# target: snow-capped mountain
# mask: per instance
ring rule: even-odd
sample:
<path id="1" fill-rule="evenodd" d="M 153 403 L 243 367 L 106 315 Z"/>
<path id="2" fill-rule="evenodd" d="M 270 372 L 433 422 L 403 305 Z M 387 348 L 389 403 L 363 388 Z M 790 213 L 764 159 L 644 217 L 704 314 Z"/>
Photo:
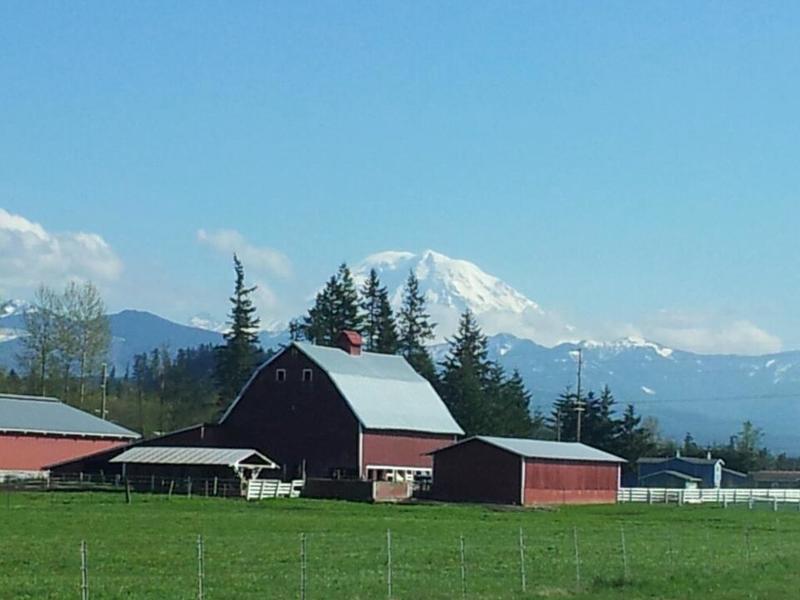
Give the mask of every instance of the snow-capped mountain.
<path id="1" fill-rule="evenodd" d="M 375 269 L 384 285 L 388 288 L 393 306 L 398 307 L 402 300 L 403 287 L 410 271 L 414 273 L 420 284 L 420 291 L 424 294 L 430 314 L 437 325 L 437 341 L 442 341 L 455 332 L 460 314 L 467 308 L 472 311 L 487 334 L 507 332 L 550 344 L 574 338 L 573 329 L 555 315 L 545 312 L 538 304 L 498 278 L 483 271 L 476 265 L 466 260 L 454 259 L 432 250 L 427 250 L 419 254 L 402 251 L 385 251 L 367 257 L 354 268 L 354 277 L 358 285 L 362 285 L 371 269 Z"/>
<path id="2" fill-rule="evenodd" d="M 18 299 L 12 299 L 6 301 L 0 302 L 0 319 L 13 316 L 15 315 L 20 316 L 31 306 L 27 301 Z"/>
<path id="3" fill-rule="evenodd" d="M 229 328 L 227 323 L 216 320 L 208 313 L 200 313 L 190 318 L 188 325 L 195 328 L 218 333 L 225 333 Z"/>

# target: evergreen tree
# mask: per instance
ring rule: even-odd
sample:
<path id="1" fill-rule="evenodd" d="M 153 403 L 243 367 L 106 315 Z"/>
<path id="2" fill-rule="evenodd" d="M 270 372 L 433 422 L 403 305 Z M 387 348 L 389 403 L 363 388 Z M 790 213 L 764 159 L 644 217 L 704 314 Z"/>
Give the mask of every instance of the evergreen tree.
<path id="1" fill-rule="evenodd" d="M 569 386 L 558 397 L 554 402 L 549 421 L 550 426 L 554 434 L 555 439 L 561 441 L 575 441 L 577 430 L 577 414 L 575 410 L 576 402 L 578 398 L 576 393 L 572 392 Z"/>
<path id="2" fill-rule="evenodd" d="M 619 429 L 615 445 L 616 449 L 615 453 L 620 456 L 626 458 L 629 462 L 634 463 L 641 457 L 651 454 L 655 449 L 655 445 L 652 432 L 642 425 L 642 417 L 636 414 L 634 406 L 628 404 L 619 423 Z"/>
<path id="3" fill-rule="evenodd" d="M 363 335 L 365 348 L 368 351 L 390 354 L 397 353 L 397 334 L 393 314 L 389 300 L 387 289 L 381 285 L 376 270 L 372 268 L 362 290 L 361 305 L 364 317 Z"/>
<path id="4" fill-rule="evenodd" d="M 235 285 L 233 295 L 230 299 L 232 305 L 230 315 L 230 328 L 224 335 L 225 342 L 218 350 L 216 369 L 221 395 L 221 401 L 226 404 L 236 397 L 242 386 L 251 375 L 259 359 L 260 349 L 257 335 L 259 322 L 251 297 L 256 287 L 246 287 L 243 266 L 238 256 L 234 255 Z"/>
<path id="5" fill-rule="evenodd" d="M 449 343 L 449 352 L 442 365 L 441 385 L 445 402 L 456 420 L 468 435 L 489 433 L 492 428 L 491 402 L 487 402 L 486 391 L 497 384 L 497 372 L 487 358 L 487 339 L 478 326 L 472 313 L 467 309 L 461 317 L 457 333 Z"/>
<path id="6" fill-rule="evenodd" d="M 533 437 L 542 433 L 532 417 L 531 412 L 531 396 L 525 387 L 519 371 L 515 369 L 510 377 L 506 378 L 502 368 L 495 364 L 490 381 L 489 392 L 492 413 L 491 418 L 493 425 L 491 435 L 515 437 Z M 496 386 L 499 380 L 500 385 Z"/>
<path id="7" fill-rule="evenodd" d="M 342 262 L 336 274 L 331 277 L 317 295 L 314 304 L 305 317 L 290 324 L 290 335 L 294 340 L 304 339 L 318 345 L 329 346 L 334 346 L 342 330 L 350 330 L 361 332 L 365 322 L 360 312 L 358 293 L 350 271 L 346 264 Z"/>
<path id="8" fill-rule="evenodd" d="M 587 395 L 582 427 L 581 442 L 610 452 L 614 449 L 619 428 L 619 423 L 614 415 L 615 400 L 610 389 L 606 384 L 598 398 L 592 391 Z"/>
<path id="9" fill-rule="evenodd" d="M 380 290 L 378 302 L 379 303 L 378 334 L 374 351 L 379 353 L 388 354 L 397 354 L 399 347 L 399 342 L 396 324 L 388 293 L 385 287 Z"/>
<path id="10" fill-rule="evenodd" d="M 434 337 L 435 324 L 431 323 L 425 304 L 425 300 L 419 289 L 419 282 L 412 270 L 405 284 L 401 308 L 398 315 L 398 350 L 418 373 L 433 383 L 436 379 L 436 373 L 434 365 L 426 346 Z"/>

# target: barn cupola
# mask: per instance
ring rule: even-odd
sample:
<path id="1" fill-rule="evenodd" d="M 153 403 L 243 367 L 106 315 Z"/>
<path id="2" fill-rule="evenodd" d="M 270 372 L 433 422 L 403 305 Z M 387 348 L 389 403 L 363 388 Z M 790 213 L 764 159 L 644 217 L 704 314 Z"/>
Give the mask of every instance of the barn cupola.
<path id="1" fill-rule="evenodd" d="M 349 330 L 344 330 L 339 335 L 337 342 L 337 346 L 352 356 L 360 356 L 363 343 L 361 335 L 357 332 Z"/>

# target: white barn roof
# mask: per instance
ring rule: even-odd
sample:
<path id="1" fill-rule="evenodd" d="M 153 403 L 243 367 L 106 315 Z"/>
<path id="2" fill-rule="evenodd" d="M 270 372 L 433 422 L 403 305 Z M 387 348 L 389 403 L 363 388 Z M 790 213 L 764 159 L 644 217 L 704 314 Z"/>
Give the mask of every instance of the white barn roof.
<path id="1" fill-rule="evenodd" d="M 254 466 L 270 468 L 278 468 L 277 464 L 259 452 L 253 449 L 233 448 L 201 447 L 138 446 L 129 449 L 108 461 L 114 463 L 141 464 L 222 466 L 232 467 L 247 466 Z"/>
<path id="2" fill-rule="evenodd" d="M 319 346 L 304 342 L 295 342 L 291 345 L 302 352 L 328 375 L 365 429 L 400 430 L 460 435 L 464 432 L 453 418 L 442 400 L 427 380 L 418 374 L 402 356 L 364 352 L 355 356 L 337 348 Z M 226 412 L 222 420 L 228 417 L 245 390 Z M 269 362 L 261 366 L 251 381 L 267 366 Z"/>
<path id="3" fill-rule="evenodd" d="M 569 442 L 561 442 L 520 438 L 512 438 L 485 436 L 475 436 L 431 453 L 435 454 L 474 440 L 478 440 L 490 444 L 526 458 L 533 458 L 557 460 L 567 460 L 587 462 L 611 462 L 622 463 L 627 462 L 625 459 L 581 443 Z"/>
<path id="4" fill-rule="evenodd" d="M 54 435 L 100 437 L 135 439 L 141 436 L 137 433 L 66 404 L 55 398 L 4 394 L 0 394 L 0 431 L 5 432 L 34 433 Z"/>

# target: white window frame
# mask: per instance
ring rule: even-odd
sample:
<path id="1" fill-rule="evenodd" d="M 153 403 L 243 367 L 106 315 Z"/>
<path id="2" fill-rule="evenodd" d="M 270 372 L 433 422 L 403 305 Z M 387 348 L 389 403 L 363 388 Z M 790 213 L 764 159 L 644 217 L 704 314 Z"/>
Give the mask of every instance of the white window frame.
<path id="1" fill-rule="evenodd" d="M 301 381 L 304 382 L 309 383 L 313 381 L 313 369 L 308 368 L 304 368 L 302 371 Z"/>
<path id="2" fill-rule="evenodd" d="M 284 368 L 279 368 L 275 370 L 275 381 L 279 383 L 283 383 L 286 382 L 287 378 L 287 370 Z"/>

